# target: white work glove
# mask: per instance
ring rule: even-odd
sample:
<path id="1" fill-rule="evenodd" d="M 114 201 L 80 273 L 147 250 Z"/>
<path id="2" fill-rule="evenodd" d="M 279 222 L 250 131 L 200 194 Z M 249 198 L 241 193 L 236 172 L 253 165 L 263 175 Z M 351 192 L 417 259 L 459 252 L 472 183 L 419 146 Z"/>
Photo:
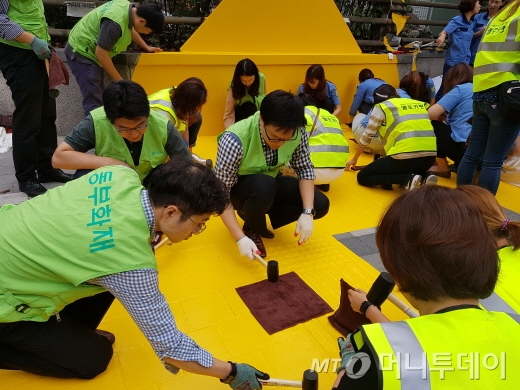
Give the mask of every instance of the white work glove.
<path id="1" fill-rule="evenodd" d="M 253 252 L 260 254 L 260 252 L 255 244 L 249 237 L 245 236 L 243 237 L 237 241 L 238 248 L 241 255 L 248 257 L 250 260 L 254 260 Z"/>
<path id="2" fill-rule="evenodd" d="M 300 237 L 298 241 L 298 245 L 302 244 L 308 240 L 312 234 L 313 230 L 313 216 L 306 214 L 301 214 L 298 220 L 296 225 L 296 229 L 294 234 L 296 238 L 300 233 Z"/>

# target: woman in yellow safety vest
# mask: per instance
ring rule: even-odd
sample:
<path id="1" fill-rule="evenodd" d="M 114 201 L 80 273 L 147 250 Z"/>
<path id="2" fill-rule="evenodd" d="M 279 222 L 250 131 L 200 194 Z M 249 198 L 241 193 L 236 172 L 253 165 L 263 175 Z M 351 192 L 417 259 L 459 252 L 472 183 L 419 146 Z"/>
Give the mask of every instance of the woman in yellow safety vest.
<path id="1" fill-rule="evenodd" d="M 398 184 L 407 189 L 417 188 L 421 184 L 437 184 L 437 178 L 433 175 L 428 175 L 427 171 L 435 161 L 436 151 L 436 140 L 432 125 L 426 109 L 426 103 L 407 98 L 400 98 L 395 88 L 387 84 L 383 84 L 374 90 L 374 105 L 368 124 L 361 137 L 355 154 L 347 163 L 345 169 L 356 168 L 357 161 L 363 150 L 377 133 L 385 150 L 386 156 L 376 160 L 365 167 L 358 173 L 357 178 L 359 184 L 365 186 L 372 186 L 379 185 L 383 188 L 391 190 L 393 184 Z"/>
<path id="2" fill-rule="evenodd" d="M 505 215 L 502 208 L 494 196 L 488 191 L 477 186 L 469 185 L 456 188 L 469 195 L 479 208 L 484 217 L 487 224 L 496 239 L 499 257 L 501 261 L 500 268 L 500 276 L 494 294 L 487 299 L 481 302 L 481 305 L 488 310 L 520 314 L 520 291 L 518 287 L 518 282 L 520 278 L 520 222 L 512 221 Z"/>
<path id="3" fill-rule="evenodd" d="M 478 180 L 478 185 L 496 194 L 500 181 L 500 174 L 503 163 L 520 130 L 520 123 L 518 116 L 520 97 L 520 37 L 518 26 L 520 15 L 520 0 L 514 0 L 500 11 L 489 23 L 477 53 L 474 66 L 473 89 L 473 112 L 472 129 L 467 149 L 457 171 L 457 185 L 472 184 L 478 165 L 483 164 Z M 512 97 L 517 103 L 508 102 L 507 97 Z"/>
<path id="4" fill-rule="evenodd" d="M 345 339 L 339 338 L 341 362 L 334 388 L 339 390 L 402 389 L 427 390 L 448 389 L 507 390 L 518 387 L 520 380 L 520 315 L 482 310 L 478 301 L 490 296 L 495 288 L 500 268 L 495 239 L 477 205 L 466 193 L 441 186 L 426 186 L 410 192 L 405 192 L 393 202 L 383 216 L 376 233 L 376 242 L 383 264 L 395 281 L 401 293 L 419 312 L 421 316 L 391 323 L 369 300 L 363 290 L 349 290 L 349 298 L 353 309 L 369 318 L 373 323 L 359 328 Z"/>

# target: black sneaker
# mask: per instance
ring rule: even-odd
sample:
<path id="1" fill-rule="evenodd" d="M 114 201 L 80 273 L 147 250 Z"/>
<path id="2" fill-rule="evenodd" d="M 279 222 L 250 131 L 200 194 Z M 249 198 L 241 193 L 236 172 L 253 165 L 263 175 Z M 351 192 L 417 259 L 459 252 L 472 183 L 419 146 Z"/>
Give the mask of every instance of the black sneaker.
<path id="1" fill-rule="evenodd" d="M 18 183 L 20 191 L 25 193 L 30 197 L 35 197 L 43 194 L 47 191 L 45 187 L 41 185 L 41 183 L 36 179 L 30 179 L 26 181 Z"/>
<path id="2" fill-rule="evenodd" d="M 424 175 L 423 174 L 421 184 L 422 186 L 427 185 L 437 185 L 438 181 L 438 177 L 432 174 L 428 173 Z"/>

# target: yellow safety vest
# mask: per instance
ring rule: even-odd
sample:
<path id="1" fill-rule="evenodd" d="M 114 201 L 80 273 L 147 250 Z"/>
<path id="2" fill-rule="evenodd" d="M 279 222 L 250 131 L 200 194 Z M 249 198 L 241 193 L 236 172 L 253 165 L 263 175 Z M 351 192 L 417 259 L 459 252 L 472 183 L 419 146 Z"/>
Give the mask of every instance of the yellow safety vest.
<path id="1" fill-rule="evenodd" d="M 184 132 L 187 128 L 187 123 L 178 119 L 170 99 L 170 94 L 171 88 L 167 88 L 156 92 L 149 96 L 148 97 L 150 104 L 150 106 L 154 111 L 167 114 L 166 117 L 172 122 L 179 132 Z M 176 86 L 172 87 L 176 89 Z"/>
<path id="2" fill-rule="evenodd" d="M 474 68 L 474 75 L 473 80 L 474 92 L 483 91 L 497 86 L 507 81 L 520 80 L 520 37 L 519 28 L 520 8 L 510 17 L 503 22 L 504 17 L 513 3 L 508 6 L 496 17 L 490 20 L 485 34 L 482 40 L 477 53 Z"/>
<path id="3" fill-rule="evenodd" d="M 518 287 L 518 282 L 520 279 L 520 250 L 514 251 L 512 247 L 508 246 L 498 250 L 500 261 L 500 272 L 498 281 L 493 294 L 489 297 L 480 301 L 481 306 L 490 311 L 498 311 L 520 315 L 520 291 Z"/>
<path id="4" fill-rule="evenodd" d="M 520 335 L 520 316 L 505 313 L 489 312 L 475 308 L 467 308 L 437 314 L 427 315 L 403 321 L 372 324 L 360 327 L 360 331 L 354 334 L 353 341 L 357 351 L 366 342 L 379 364 L 378 388 L 385 390 L 455 390 L 466 389 L 479 390 L 500 389 L 509 390 L 517 387 L 520 382 Z M 368 368 L 365 361 L 358 373 L 349 372 L 349 365 L 346 373 L 362 375 L 361 371 Z M 362 359 L 363 353 L 358 353 L 356 358 Z"/>
<path id="5" fill-rule="evenodd" d="M 385 121 L 378 130 L 379 135 L 387 156 L 404 153 L 425 152 L 436 152 L 436 137 L 424 103 L 416 100 L 405 98 L 392 98 L 376 105 L 385 113 Z"/>
<path id="6" fill-rule="evenodd" d="M 344 168 L 349 158 L 349 145 L 343 134 L 339 121 L 336 117 L 325 110 L 320 110 L 316 107 L 308 105 L 305 109 L 305 116 L 307 120 L 306 131 L 310 134 L 309 143 L 309 148 L 311 160 L 315 168 Z"/>

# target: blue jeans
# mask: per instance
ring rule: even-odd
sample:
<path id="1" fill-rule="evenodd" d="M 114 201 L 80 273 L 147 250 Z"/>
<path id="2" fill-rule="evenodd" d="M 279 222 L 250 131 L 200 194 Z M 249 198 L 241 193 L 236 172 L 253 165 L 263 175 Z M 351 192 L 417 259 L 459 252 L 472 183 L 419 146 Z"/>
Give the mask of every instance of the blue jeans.
<path id="1" fill-rule="evenodd" d="M 73 58 L 67 56 L 67 62 L 77 82 L 83 97 L 82 105 L 85 117 L 89 115 L 91 111 L 99 107 L 103 106 L 102 95 L 105 88 L 104 85 L 104 69 L 95 63 L 83 63 L 76 54 Z"/>
<path id="2" fill-rule="evenodd" d="M 515 141 L 520 131 L 520 121 L 516 118 L 505 118 L 498 103 L 492 103 L 480 101 L 475 101 L 473 104 L 473 112 L 472 129 L 468 147 L 457 170 L 457 185 L 462 185 L 471 184 L 477 167 L 482 161 L 482 170 L 479 177 L 478 186 L 489 190 L 491 193 L 496 194 L 500 180 L 500 174 L 503 163 L 509 150 Z"/>

